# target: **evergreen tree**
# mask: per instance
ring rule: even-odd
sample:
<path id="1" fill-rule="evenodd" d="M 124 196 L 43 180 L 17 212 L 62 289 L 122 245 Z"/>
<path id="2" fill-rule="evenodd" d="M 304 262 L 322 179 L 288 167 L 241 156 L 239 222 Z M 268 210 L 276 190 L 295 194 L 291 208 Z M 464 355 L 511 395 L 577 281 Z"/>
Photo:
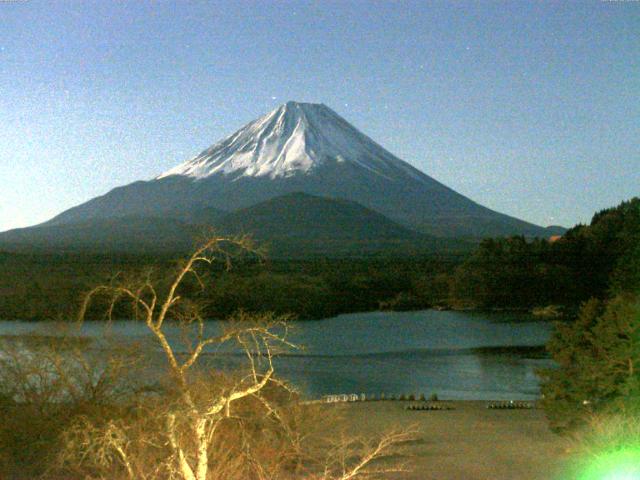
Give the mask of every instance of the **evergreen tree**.
<path id="1" fill-rule="evenodd" d="M 593 299 L 583 305 L 575 322 L 558 324 L 556 332 L 547 346 L 558 366 L 540 372 L 542 379 L 543 404 L 553 428 L 561 430 L 579 425 L 590 413 L 601 412 L 611 413 L 624 412 L 638 413 L 640 396 L 640 297 L 622 293 L 606 303 Z"/>

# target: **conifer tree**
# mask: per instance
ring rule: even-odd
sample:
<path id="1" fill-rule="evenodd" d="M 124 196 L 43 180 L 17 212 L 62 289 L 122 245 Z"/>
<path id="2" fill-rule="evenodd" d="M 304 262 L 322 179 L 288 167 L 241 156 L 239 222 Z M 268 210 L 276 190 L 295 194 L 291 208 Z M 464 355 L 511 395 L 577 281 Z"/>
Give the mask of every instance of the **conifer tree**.
<path id="1" fill-rule="evenodd" d="M 640 296 L 622 293 L 607 302 L 592 299 L 583 305 L 576 321 L 571 323 L 558 324 L 556 332 L 547 346 L 557 364 L 557 368 L 547 369 L 540 372 L 542 379 L 543 405 L 547 412 L 552 428 L 560 430 L 574 427 L 582 422 L 592 413 L 638 413 L 640 406 Z"/>

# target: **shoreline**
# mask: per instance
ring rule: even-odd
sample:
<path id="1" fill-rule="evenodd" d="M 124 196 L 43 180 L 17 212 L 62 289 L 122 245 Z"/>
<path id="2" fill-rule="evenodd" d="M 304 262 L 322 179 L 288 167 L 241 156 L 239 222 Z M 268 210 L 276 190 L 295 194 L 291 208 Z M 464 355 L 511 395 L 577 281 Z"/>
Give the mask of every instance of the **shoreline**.
<path id="1" fill-rule="evenodd" d="M 476 399 L 440 399 L 432 400 L 427 398 L 423 400 L 419 399 L 414 400 L 389 398 L 385 399 L 348 400 L 328 401 L 324 398 L 316 398 L 312 399 L 302 400 L 299 402 L 304 405 L 325 405 L 329 406 L 334 405 L 356 405 L 395 404 L 407 411 L 409 406 L 413 406 L 425 404 L 446 406 L 453 410 L 457 407 L 468 407 L 472 406 L 476 408 L 481 405 L 490 410 L 489 405 L 496 404 L 529 404 L 528 408 L 513 408 L 512 410 L 543 410 L 537 405 L 541 398 L 533 399 L 521 399 L 515 398 L 507 400 L 503 399 L 478 400 Z M 336 394 L 335 396 L 346 395 L 348 396 L 353 394 Z M 328 395 L 322 396 L 327 397 Z"/>
<path id="2" fill-rule="evenodd" d="M 531 316 L 531 321 L 535 321 L 552 323 L 556 321 L 562 320 L 562 317 L 547 317 L 534 314 L 532 309 L 523 308 L 503 309 L 483 309 L 449 308 L 425 307 L 426 308 L 406 309 L 385 309 L 349 311 L 341 312 L 329 317 L 309 317 L 305 318 L 295 317 L 290 318 L 290 322 L 294 324 L 308 322 L 320 322 L 326 320 L 335 319 L 342 316 L 379 313 L 411 313 L 425 311 L 447 312 L 475 314 L 479 315 L 484 314 L 491 315 L 510 314 L 527 316 Z M 78 320 L 71 317 L 65 320 L 58 318 L 0 318 L 0 322 L 16 322 L 31 323 L 35 324 L 40 323 L 74 323 Z M 98 318 L 88 318 L 83 322 L 91 322 L 96 323 L 105 322 L 126 322 L 132 320 L 125 318 L 115 318 L 111 320 L 106 320 Z M 226 321 L 226 319 L 206 318 L 205 322 Z"/>

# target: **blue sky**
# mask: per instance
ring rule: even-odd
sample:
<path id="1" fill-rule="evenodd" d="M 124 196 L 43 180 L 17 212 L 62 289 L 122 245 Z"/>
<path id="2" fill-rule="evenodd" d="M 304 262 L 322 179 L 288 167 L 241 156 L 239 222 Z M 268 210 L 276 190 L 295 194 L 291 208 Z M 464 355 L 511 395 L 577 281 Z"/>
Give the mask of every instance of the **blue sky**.
<path id="1" fill-rule="evenodd" d="M 323 102 L 396 155 L 461 193 L 488 207 L 543 225 L 588 222 L 593 212 L 640 194 L 640 2 L 608 1 L 556 2 L 169 2 L 41 1 L 0 1 L 0 230 L 37 223 L 119 185 L 150 178 L 191 157 L 249 121 L 288 100 Z"/>

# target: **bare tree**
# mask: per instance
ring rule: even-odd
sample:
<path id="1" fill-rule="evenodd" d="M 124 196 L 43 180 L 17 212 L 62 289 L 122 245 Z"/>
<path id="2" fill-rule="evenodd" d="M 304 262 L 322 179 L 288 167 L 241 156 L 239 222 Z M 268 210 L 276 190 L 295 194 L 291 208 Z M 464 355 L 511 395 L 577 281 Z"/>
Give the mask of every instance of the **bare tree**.
<path id="1" fill-rule="evenodd" d="M 131 479 L 174 478 L 182 480 L 205 480 L 212 478 L 282 478 L 282 472 L 287 471 L 296 478 L 335 479 L 372 478 L 385 472 L 398 471 L 398 466 L 367 469 L 391 447 L 411 437 L 410 432 L 390 433 L 377 443 L 361 442 L 343 442 L 329 450 L 321 461 L 304 452 L 309 437 L 299 430 L 305 413 L 299 409 L 285 411 L 278 401 L 278 395 L 286 395 L 290 400 L 297 398 L 293 389 L 275 376 L 274 358 L 282 349 L 297 348 L 289 339 L 288 318 L 269 314 L 257 315 L 238 314 L 219 332 L 209 334 L 201 305 L 183 295 L 185 279 L 191 277 L 204 289 L 204 282 L 201 267 L 220 260 L 229 266 L 233 256 L 239 251 L 257 253 L 252 243 L 247 237 L 232 238 L 213 236 L 203 243 L 180 265 L 168 284 L 161 289 L 148 273 L 141 280 L 127 282 L 118 278 L 113 283 L 96 287 L 85 296 L 78 318 L 82 322 L 96 297 L 108 298 L 106 316 L 111 319 L 119 301 L 129 301 L 135 317 L 144 323 L 161 349 L 170 373 L 169 393 L 158 397 L 145 397 L 133 423 L 114 419 L 98 424 L 89 418 L 81 418 L 67 433 L 67 452 L 61 462 L 67 465 L 80 465 L 89 459 L 96 466 L 107 470 L 117 465 L 123 477 Z M 233 377 L 223 374 L 219 368 L 207 375 L 198 367 L 205 353 L 219 350 L 229 343 L 236 346 L 244 354 L 246 367 L 242 373 Z M 187 346 L 186 352 L 176 349 L 176 340 L 168 334 L 168 324 L 181 326 Z M 256 437 L 262 437 L 262 449 L 271 444 L 277 450 L 267 463 L 254 447 Z M 311 465 L 322 465 L 321 469 L 304 466 L 305 460 Z M 277 428 L 264 428 L 265 422 L 272 426 Z M 156 438 L 152 432 L 161 432 Z"/>
<path id="2" fill-rule="evenodd" d="M 134 346 L 122 346 L 108 341 L 104 344 L 109 353 L 104 356 L 92 349 L 90 339 L 66 334 L 62 325 L 61 331 L 57 330 L 51 334 L 10 335 L 0 338 L 0 478 L 38 478 L 49 466 L 49 461 L 61 447 L 60 435 L 72 425 L 77 417 L 90 415 L 95 418 L 109 416 L 113 406 L 123 401 L 123 396 L 128 395 L 134 382 L 133 373 L 138 368 L 140 357 Z"/>
<path id="3" fill-rule="evenodd" d="M 321 480 L 341 480 L 364 479 L 385 478 L 392 474 L 404 473 L 409 471 L 407 463 L 394 461 L 388 458 L 394 454 L 398 453 L 398 447 L 415 439 L 418 431 L 413 427 L 408 429 L 389 432 L 377 440 L 367 439 L 340 438 L 329 451 L 325 461 L 324 471 L 321 476 Z"/>
<path id="4" fill-rule="evenodd" d="M 179 431 L 178 410 L 166 412 L 166 433 L 178 475 L 185 480 L 206 480 L 209 469 L 209 453 L 215 440 L 215 434 L 222 420 L 232 417 L 234 403 L 249 397 L 260 398 L 269 409 L 267 401 L 259 393 L 271 382 L 278 382 L 274 377 L 273 353 L 280 346 L 293 346 L 287 339 L 288 327 L 285 319 L 271 316 L 263 316 L 258 319 L 242 316 L 232 325 L 219 335 L 210 336 L 205 333 L 205 320 L 199 305 L 181 298 L 179 290 L 187 275 L 193 276 L 199 284 L 204 285 L 197 266 L 221 260 L 229 264 L 233 249 L 254 251 L 253 244 L 246 238 L 216 237 L 209 239 L 196 249 L 186 262 L 179 267 L 166 292 L 160 294 L 149 276 L 137 285 L 118 284 L 99 286 L 90 291 L 85 298 L 78 317 L 82 321 L 93 298 L 97 295 L 106 295 L 110 297 L 108 316 L 112 316 L 116 303 L 123 298 L 129 300 L 133 305 L 136 316 L 144 322 L 161 347 L 173 378 L 177 384 L 180 400 L 185 410 L 180 412 L 180 417 L 188 417 L 189 434 L 187 440 Z M 217 395 L 198 395 L 195 389 L 200 385 L 191 381 L 189 373 L 207 347 L 217 347 L 234 340 L 244 349 L 250 368 L 249 373 L 230 386 L 221 390 Z M 192 327 L 195 332 L 195 336 L 186 355 L 179 355 L 167 337 L 165 325 L 169 319 L 178 321 L 184 327 Z M 133 479 L 134 474 L 119 443 L 113 440 L 114 449 L 121 451 L 119 457 Z M 120 435 L 109 435 L 110 439 L 117 439 Z"/>

